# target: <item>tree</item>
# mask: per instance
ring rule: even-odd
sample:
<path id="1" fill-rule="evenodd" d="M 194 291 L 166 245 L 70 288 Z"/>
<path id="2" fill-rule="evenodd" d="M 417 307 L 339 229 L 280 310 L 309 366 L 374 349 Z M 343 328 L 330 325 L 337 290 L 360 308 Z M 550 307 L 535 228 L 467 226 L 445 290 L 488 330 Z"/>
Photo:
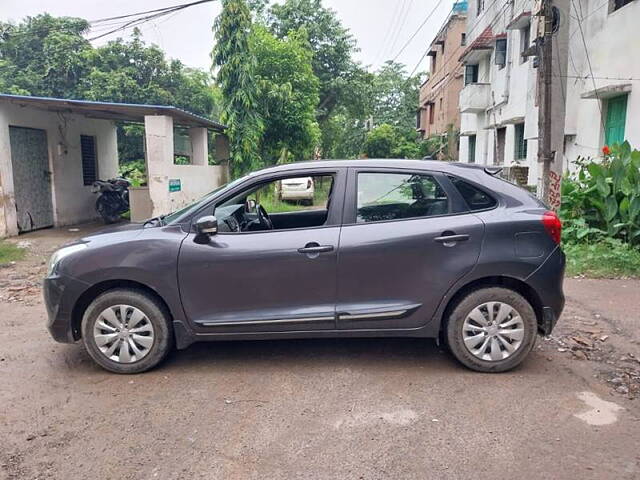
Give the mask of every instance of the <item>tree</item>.
<path id="1" fill-rule="evenodd" d="M 369 132 L 366 138 L 364 146 L 364 153 L 370 158 L 393 158 L 392 152 L 397 147 L 398 143 L 397 133 L 393 126 L 386 124 L 382 124 Z"/>
<path id="2" fill-rule="evenodd" d="M 310 159 L 319 142 L 320 132 L 315 116 L 315 109 L 318 103 L 319 83 L 311 68 L 312 54 L 304 30 L 292 32 L 281 40 L 272 35 L 266 28 L 259 26 L 254 31 L 252 46 L 257 61 L 256 70 L 256 81 L 258 89 L 257 109 L 264 121 L 264 133 L 261 144 L 261 154 L 263 161 L 268 164 L 275 164 L 284 151 L 289 152 L 295 160 Z"/>
<path id="3" fill-rule="evenodd" d="M 89 29 L 89 23 L 84 19 L 67 17 L 55 18 L 48 14 L 29 17 L 17 25 L 0 21 L 0 86 L 3 92 L 16 94 L 61 97 L 78 97 L 81 93 L 78 88 L 80 80 L 85 76 L 89 68 L 86 61 L 87 53 L 91 51 L 91 44 L 81 36 Z"/>
<path id="4" fill-rule="evenodd" d="M 342 102 L 348 89 L 350 79 L 354 74 L 355 64 L 351 58 L 356 49 L 355 41 L 347 29 L 342 26 L 334 11 L 323 6 L 321 0 L 287 0 L 281 4 L 275 4 L 270 8 L 267 19 L 270 28 L 274 34 L 280 38 L 286 37 L 290 32 L 305 28 L 308 33 L 309 42 L 314 53 L 313 62 L 313 70 L 320 82 L 320 88 L 319 119 L 324 119 L 328 117 L 336 106 Z"/>
<path id="5" fill-rule="evenodd" d="M 429 142 L 421 141 L 414 130 L 406 129 L 400 127 L 387 124 L 382 124 L 371 130 L 367 135 L 364 144 L 364 152 L 368 158 L 396 158 L 419 159 L 432 152 L 429 149 L 433 147 Z"/>
<path id="6" fill-rule="evenodd" d="M 264 126 L 257 110 L 258 87 L 255 81 L 256 67 L 256 59 L 250 48 L 250 38 L 252 30 L 251 12 L 244 0 L 222 0 L 223 10 L 214 23 L 216 44 L 212 53 L 214 68 L 218 67 L 216 78 L 222 94 L 221 120 L 228 125 L 228 134 L 230 141 L 232 174 L 236 176 L 260 167 L 259 145 Z"/>
<path id="7" fill-rule="evenodd" d="M 377 71 L 374 77 L 372 89 L 373 95 L 373 115 L 374 123 L 379 124 L 385 123 L 407 129 L 415 130 L 416 111 L 419 100 L 419 77 L 408 77 L 404 65 L 396 62 L 389 61 Z"/>

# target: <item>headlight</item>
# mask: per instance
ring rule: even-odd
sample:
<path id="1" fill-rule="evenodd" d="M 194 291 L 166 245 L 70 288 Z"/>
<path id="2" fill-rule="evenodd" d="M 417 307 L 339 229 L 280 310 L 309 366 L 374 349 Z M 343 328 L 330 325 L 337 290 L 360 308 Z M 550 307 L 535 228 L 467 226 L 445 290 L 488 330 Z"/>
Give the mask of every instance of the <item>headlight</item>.
<path id="1" fill-rule="evenodd" d="M 65 247 L 64 247 L 56 251 L 51 257 L 48 263 L 47 276 L 51 276 L 55 269 L 58 263 L 64 258 L 77 252 L 87 248 L 87 244 L 77 244 Z"/>

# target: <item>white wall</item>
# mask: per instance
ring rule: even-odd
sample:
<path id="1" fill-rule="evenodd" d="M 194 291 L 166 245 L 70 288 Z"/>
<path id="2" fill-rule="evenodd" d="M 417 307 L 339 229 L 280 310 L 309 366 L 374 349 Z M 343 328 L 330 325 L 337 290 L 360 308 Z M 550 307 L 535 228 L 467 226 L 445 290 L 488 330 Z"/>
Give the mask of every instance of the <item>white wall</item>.
<path id="1" fill-rule="evenodd" d="M 145 121 L 145 128 L 147 151 L 147 164 L 149 193 L 153 207 L 153 216 L 168 214 L 181 208 L 195 201 L 224 183 L 226 172 L 225 167 L 219 166 L 209 166 L 206 161 L 206 142 L 200 142 L 201 159 L 196 161 L 191 165 L 174 165 L 173 124 L 173 118 L 166 116 L 146 116 Z M 169 183 L 171 179 L 180 180 L 181 188 L 178 192 L 169 192 Z"/>
<path id="2" fill-rule="evenodd" d="M 73 114 L 65 114 L 61 115 L 43 110 L 4 103 L 0 103 L 0 172 L 3 192 L 2 196 L 5 221 L 0 220 L 0 236 L 17 234 L 13 179 L 11 172 L 11 154 L 9 136 L 9 126 L 24 127 L 46 130 L 47 136 L 50 169 L 52 173 L 52 185 L 54 224 L 59 226 L 88 221 L 96 218 L 95 205 L 96 195 L 90 192 L 91 187 L 83 185 L 80 145 L 80 135 L 91 135 L 96 137 L 97 144 L 98 174 L 101 179 L 113 178 L 117 173 L 118 161 L 116 128 L 112 121 L 93 119 Z"/>
<path id="3" fill-rule="evenodd" d="M 579 156 L 599 157 L 604 141 L 603 123 L 606 118 L 606 104 L 597 99 L 581 99 L 581 94 L 600 88 L 624 84 L 631 84 L 631 91 L 628 96 L 626 124 L 625 129 L 626 138 L 635 148 L 640 148 L 640 81 L 607 79 L 597 77 L 627 78 L 640 79 L 640 42 L 638 38 L 637 24 L 640 19 L 640 1 L 634 1 L 612 13 L 599 0 L 574 0 L 578 9 L 585 18 L 582 24 L 583 31 L 595 80 L 595 88 L 591 75 L 578 23 L 575 19 L 571 18 L 569 47 L 571 58 L 568 67 L 568 75 L 582 78 L 569 78 L 567 90 L 567 112 L 565 132 L 568 137 L 565 146 L 565 161 L 570 165 Z M 572 8 L 571 12 L 574 17 L 577 13 Z"/>

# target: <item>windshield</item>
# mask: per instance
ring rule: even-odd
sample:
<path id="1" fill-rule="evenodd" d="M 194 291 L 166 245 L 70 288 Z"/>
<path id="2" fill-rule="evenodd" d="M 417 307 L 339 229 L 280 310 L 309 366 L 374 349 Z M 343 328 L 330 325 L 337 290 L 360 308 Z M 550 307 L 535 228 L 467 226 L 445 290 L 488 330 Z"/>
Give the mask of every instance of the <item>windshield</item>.
<path id="1" fill-rule="evenodd" d="M 224 184 L 219 187 L 208 193 L 198 200 L 187 206 L 163 217 L 163 224 L 170 224 L 178 220 L 188 213 L 198 208 L 201 203 L 205 203 L 213 196 L 223 191 L 231 188 L 236 185 L 246 177 L 242 177 L 231 182 Z"/>

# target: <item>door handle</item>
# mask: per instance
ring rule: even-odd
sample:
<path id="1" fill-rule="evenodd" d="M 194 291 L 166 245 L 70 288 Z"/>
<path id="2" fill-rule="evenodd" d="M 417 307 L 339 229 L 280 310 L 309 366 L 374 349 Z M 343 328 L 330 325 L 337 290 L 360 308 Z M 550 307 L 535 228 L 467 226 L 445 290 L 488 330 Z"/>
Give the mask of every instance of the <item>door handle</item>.
<path id="1" fill-rule="evenodd" d="M 329 252 L 333 251 L 334 247 L 330 245 L 309 244 L 303 248 L 299 248 L 297 252 L 304 254 L 317 254 L 322 253 Z"/>
<path id="2" fill-rule="evenodd" d="M 440 236 L 433 239 L 438 243 L 442 243 L 446 246 L 453 246 L 456 242 L 466 241 L 470 239 L 470 235 L 466 234 L 450 234 L 448 235 Z"/>

